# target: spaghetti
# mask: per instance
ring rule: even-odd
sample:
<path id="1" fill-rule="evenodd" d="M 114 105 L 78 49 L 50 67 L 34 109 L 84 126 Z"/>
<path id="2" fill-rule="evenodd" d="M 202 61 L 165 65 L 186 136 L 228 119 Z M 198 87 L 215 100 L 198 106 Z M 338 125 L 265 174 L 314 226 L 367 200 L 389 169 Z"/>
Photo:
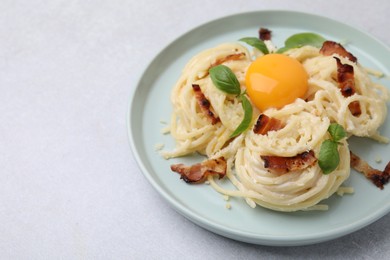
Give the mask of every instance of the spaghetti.
<path id="1" fill-rule="evenodd" d="M 239 99 L 234 95 L 224 93 L 214 86 L 209 74 L 209 68 L 222 64 L 230 68 L 236 76 L 240 84 L 241 90 L 245 91 L 245 73 L 254 59 L 264 54 L 258 51 L 252 52 L 238 42 L 220 45 L 202 52 L 192 58 L 185 67 L 171 94 L 173 109 L 169 130 L 177 145 L 173 151 L 163 151 L 162 154 L 166 159 L 191 154 L 195 152 L 205 155 L 210 159 L 225 158 L 227 162 L 227 177 L 237 189 L 231 190 L 222 187 L 212 175 L 208 175 L 208 181 L 215 190 L 227 196 L 243 197 L 251 207 L 260 206 L 279 211 L 291 211 L 317 209 L 327 209 L 326 205 L 318 204 L 323 200 L 337 192 L 350 173 L 350 154 L 347 141 L 343 139 L 337 149 L 341 159 L 336 169 L 330 174 L 324 174 L 317 163 L 308 167 L 281 174 L 266 168 L 262 156 L 271 156 L 290 157 L 311 150 L 317 155 L 324 140 L 329 139 L 328 127 L 332 123 L 339 123 L 351 135 L 369 137 L 377 140 L 386 141 L 377 130 L 383 123 L 387 114 L 386 105 L 388 98 L 388 91 L 382 86 L 372 82 L 366 70 L 359 64 L 337 54 L 326 56 L 320 53 L 319 48 L 308 46 L 288 50 L 285 54 L 301 63 L 308 74 L 308 89 L 304 97 L 278 109 L 270 108 L 263 111 L 254 108 L 252 124 L 249 129 L 233 139 L 229 138 L 245 115 Z M 343 96 L 338 86 L 337 77 L 337 66 L 334 56 L 343 63 L 352 66 L 354 70 L 356 93 L 348 97 Z M 253 130 L 253 122 L 261 113 L 281 121 L 284 125 L 281 129 L 263 134 L 256 134 Z M 200 107 L 193 89 L 193 85 L 199 86 L 200 90 L 209 103 L 212 114 L 219 118 L 219 122 L 212 124 Z M 355 117 L 348 108 L 351 103 L 356 101 L 360 103 L 361 114 Z M 350 189 L 343 189 L 340 193 L 350 191 Z M 268 45 L 273 44 L 267 41 Z"/>

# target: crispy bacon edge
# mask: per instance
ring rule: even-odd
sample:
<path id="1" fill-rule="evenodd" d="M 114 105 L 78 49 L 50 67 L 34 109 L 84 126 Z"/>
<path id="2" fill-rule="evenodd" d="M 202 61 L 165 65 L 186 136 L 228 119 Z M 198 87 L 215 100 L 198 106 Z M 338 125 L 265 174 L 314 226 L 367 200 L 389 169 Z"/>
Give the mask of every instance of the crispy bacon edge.
<path id="1" fill-rule="evenodd" d="M 320 50 L 320 53 L 326 56 L 330 56 L 334 54 L 337 54 L 350 60 L 355 63 L 357 62 L 357 58 L 352 54 L 345 49 L 341 44 L 331 41 L 325 41 L 322 46 Z"/>
<path id="2" fill-rule="evenodd" d="M 268 117 L 268 116 L 264 114 L 260 114 L 255 125 L 253 129 L 253 132 L 257 134 L 264 135 L 268 133 L 270 131 L 274 130 L 276 131 L 283 128 L 284 126 L 281 120 L 272 117 Z"/>
<path id="3" fill-rule="evenodd" d="M 354 76 L 354 67 L 348 64 L 342 64 L 339 58 L 335 57 L 334 58 L 337 63 L 337 81 L 341 92 L 344 97 L 348 97 L 351 96 L 356 93 L 355 81 Z M 361 115 L 361 109 L 359 101 L 354 101 L 349 104 L 349 109 L 352 114 L 352 115 L 357 116 Z"/>
<path id="4" fill-rule="evenodd" d="M 308 151 L 304 152 L 292 157 L 269 156 L 260 156 L 264 161 L 264 167 L 274 172 L 279 173 L 286 173 L 290 171 L 294 171 L 306 169 L 308 167 L 314 165 L 317 161 L 317 157 L 316 159 L 313 149 Z"/>
<path id="5" fill-rule="evenodd" d="M 260 28 L 259 31 L 259 39 L 263 41 L 267 40 L 271 40 L 271 33 L 273 32 L 266 28 Z"/>
<path id="6" fill-rule="evenodd" d="M 192 88 L 195 94 L 195 98 L 196 98 L 200 107 L 203 112 L 211 122 L 212 125 L 214 125 L 221 121 L 220 120 L 219 117 L 216 117 L 210 108 L 211 105 L 209 101 L 204 95 L 201 90 L 200 86 L 197 84 L 192 84 Z"/>
<path id="7" fill-rule="evenodd" d="M 189 166 L 185 166 L 184 164 L 175 164 L 171 165 L 171 170 L 180 174 L 182 179 L 187 183 L 197 184 L 198 183 L 202 183 L 206 180 L 209 175 L 218 175 L 220 180 L 226 175 L 227 165 L 226 161 L 224 157 L 219 157 L 221 158 L 206 160 L 206 161 Z"/>
<path id="8" fill-rule="evenodd" d="M 373 168 L 365 161 L 351 151 L 350 152 L 350 166 L 356 170 L 357 171 L 364 174 L 366 178 L 370 180 L 374 185 L 381 189 L 383 189 L 385 184 L 389 183 L 390 177 L 390 162 L 388 162 L 388 163 L 383 171 L 378 170 Z"/>

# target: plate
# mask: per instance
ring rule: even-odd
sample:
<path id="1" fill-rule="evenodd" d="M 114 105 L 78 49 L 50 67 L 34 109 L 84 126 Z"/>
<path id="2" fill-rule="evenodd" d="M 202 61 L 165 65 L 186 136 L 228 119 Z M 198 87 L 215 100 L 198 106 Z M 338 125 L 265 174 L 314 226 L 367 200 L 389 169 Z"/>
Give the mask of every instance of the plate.
<path id="1" fill-rule="evenodd" d="M 183 68 L 190 58 L 201 51 L 226 42 L 234 42 L 243 37 L 252 36 L 256 37 L 260 26 L 272 30 L 274 43 L 278 46 L 282 46 L 285 39 L 292 34 L 302 32 L 315 32 L 330 40 L 347 43 L 348 50 L 358 57 L 360 63 L 367 67 L 384 72 L 386 75 L 390 75 L 390 49 L 372 37 L 354 28 L 334 20 L 310 14 L 286 11 L 259 11 L 225 17 L 208 23 L 194 29 L 177 39 L 159 53 L 145 70 L 132 94 L 128 117 L 128 128 L 130 143 L 136 160 L 142 172 L 157 191 L 180 213 L 198 225 L 215 233 L 237 240 L 257 244 L 283 246 L 312 244 L 336 238 L 357 230 L 371 223 L 390 212 L 390 185 L 383 190 L 378 189 L 361 175 L 353 171 L 345 184 L 353 187 L 355 191 L 354 195 L 333 196 L 324 202 L 330 206 L 327 212 L 318 211 L 286 213 L 277 212 L 259 207 L 252 209 L 240 198 L 230 198 L 231 209 L 226 208 L 226 200 L 209 185 L 188 185 L 179 179 L 179 175 L 170 171 L 170 165 L 177 162 L 190 163 L 201 161 L 201 157 L 193 156 L 168 160 L 163 159 L 155 149 L 157 144 L 164 144 L 166 150 L 174 149 L 174 141 L 170 135 L 163 135 L 161 130 L 170 119 L 172 108 L 170 101 L 170 93 Z M 361 138 L 353 138 L 350 142 L 351 149 L 378 169 L 383 169 L 386 162 L 390 160 L 389 155 L 390 146 Z M 380 130 L 383 135 L 390 136 L 390 124 L 386 123 Z M 390 81 L 385 77 L 373 80 L 390 87 Z M 379 155 L 383 159 L 381 163 L 375 162 Z M 390 122 L 389 116 L 386 121 Z"/>

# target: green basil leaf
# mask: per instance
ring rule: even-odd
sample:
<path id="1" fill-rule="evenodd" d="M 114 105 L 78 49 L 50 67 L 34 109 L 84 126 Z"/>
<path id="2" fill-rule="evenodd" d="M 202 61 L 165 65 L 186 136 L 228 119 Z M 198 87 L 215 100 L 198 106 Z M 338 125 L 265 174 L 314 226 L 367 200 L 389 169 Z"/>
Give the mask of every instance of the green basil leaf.
<path id="1" fill-rule="evenodd" d="M 241 91 L 239 82 L 237 78 L 230 68 L 224 65 L 219 65 L 212 67 L 209 71 L 210 76 L 213 83 L 217 88 L 226 93 L 231 94 L 239 95 Z"/>
<path id="2" fill-rule="evenodd" d="M 276 53 L 279 53 L 280 54 L 285 52 L 293 48 L 294 47 L 284 47 L 277 49 Z"/>
<path id="3" fill-rule="evenodd" d="M 242 41 L 248 44 L 249 45 L 254 47 L 259 50 L 264 54 L 268 54 L 269 52 L 268 48 L 267 47 L 264 42 L 259 39 L 255 37 L 247 37 L 239 39 L 239 41 Z"/>
<path id="4" fill-rule="evenodd" d="M 346 137 L 347 135 L 343 127 L 340 125 L 336 123 L 333 123 L 329 126 L 328 131 L 332 137 L 333 141 L 338 142 L 342 139 Z"/>
<path id="5" fill-rule="evenodd" d="M 313 46 L 319 48 L 323 45 L 323 42 L 327 40 L 326 39 L 319 35 L 314 33 L 304 32 L 306 33 L 301 33 L 295 34 L 286 39 L 285 43 L 285 47 L 278 49 L 277 53 L 282 53 L 290 49 L 297 48 L 307 45 Z"/>
<path id="6" fill-rule="evenodd" d="M 295 34 L 289 37 L 285 42 L 285 46 L 291 47 L 292 46 L 297 46 L 301 47 L 305 45 L 308 45 L 320 48 L 323 44 L 323 42 L 327 40 L 318 34 L 306 32 L 307 33 L 303 33 Z"/>
<path id="7" fill-rule="evenodd" d="M 244 132 L 244 131 L 248 129 L 252 120 L 253 112 L 252 106 L 248 99 L 247 99 L 245 95 L 240 95 L 241 101 L 242 101 L 242 105 L 244 112 L 244 117 L 241 123 L 240 124 L 231 135 L 230 137 L 232 138 L 237 136 Z"/>
<path id="8" fill-rule="evenodd" d="M 321 144 L 318 161 L 319 165 L 322 170 L 324 174 L 328 174 L 335 170 L 338 167 L 340 160 L 338 149 L 338 143 L 328 139 L 329 140 L 326 140 Z"/>

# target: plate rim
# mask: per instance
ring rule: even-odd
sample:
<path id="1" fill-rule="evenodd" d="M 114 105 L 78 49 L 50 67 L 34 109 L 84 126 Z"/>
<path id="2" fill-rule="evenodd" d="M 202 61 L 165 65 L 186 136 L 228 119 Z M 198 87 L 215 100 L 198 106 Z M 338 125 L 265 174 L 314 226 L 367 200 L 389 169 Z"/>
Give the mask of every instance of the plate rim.
<path id="1" fill-rule="evenodd" d="M 130 100 L 126 115 L 126 124 L 129 144 L 136 162 L 143 175 L 158 193 L 161 196 L 167 201 L 170 207 L 183 216 L 199 226 L 214 233 L 236 240 L 253 244 L 273 246 L 297 246 L 308 245 L 327 241 L 341 237 L 354 232 L 371 224 L 384 216 L 390 212 L 390 208 L 379 208 L 373 213 L 362 218 L 345 226 L 334 228 L 324 232 L 323 231 L 309 234 L 299 234 L 292 236 L 271 235 L 267 234 L 265 235 L 232 229 L 221 224 L 213 222 L 208 219 L 184 206 L 160 186 L 147 169 L 138 151 L 134 141 L 136 137 L 131 124 L 134 115 L 132 113 L 137 91 L 142 80 L 150 66 L 168 49 L 176 42 L 185 37 L 193 31 L 211 24 L 226 19 L 233 19 L 239 16 L 268 14 L 270 13 L 287 14 L 297 16 L 303 16 L 322 19 L 341 24 L 373 40 L 378 44 L 385 48 L 390 54 L 390 47 L 371 34 L 358 28 L 332 18 L 316 14 L 298 11 L 281 9 L 271 9 L 267 10 L 257 10 L 246 12 L 239 12 L 212 19 L 202 23 L 189 29 L 160 48 L 157 52 L 141 71 L 135 84 L 130 94 Z"/>

